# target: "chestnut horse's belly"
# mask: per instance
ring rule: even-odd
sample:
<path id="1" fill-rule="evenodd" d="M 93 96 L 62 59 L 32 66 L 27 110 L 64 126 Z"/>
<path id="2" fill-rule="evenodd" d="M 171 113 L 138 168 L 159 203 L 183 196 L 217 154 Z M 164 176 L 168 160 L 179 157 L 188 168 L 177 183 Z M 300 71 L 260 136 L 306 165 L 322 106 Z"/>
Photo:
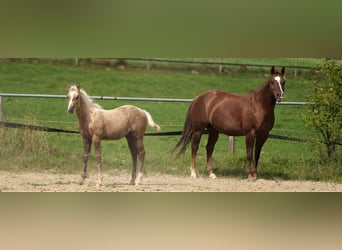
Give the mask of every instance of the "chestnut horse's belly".
<path id="1" fill-rule="evenodd" d="M 248 109 L 237 104 L 233 102 L 227 102 L 226 105 L 222 105 L 212 110 L 209 119 L 210 124 L 219 132 L 227 135 L 236 136 L 243 136 L 247 134 L 256 129 L 255 124 L 256 126 L 256 118 L 252 110 Z"/>

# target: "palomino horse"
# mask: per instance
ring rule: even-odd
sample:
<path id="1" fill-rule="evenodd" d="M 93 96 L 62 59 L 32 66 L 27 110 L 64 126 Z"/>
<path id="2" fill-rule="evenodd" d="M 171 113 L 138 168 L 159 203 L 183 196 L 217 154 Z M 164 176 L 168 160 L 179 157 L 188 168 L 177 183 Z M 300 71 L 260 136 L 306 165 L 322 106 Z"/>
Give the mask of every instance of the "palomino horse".
<path id="1" fill-rule="evenodd" d="M 67 109 L 70 114 L 76 111 L 78 119 L 80 133 L 83 137 L 84 153 L 83 161 L 84 167 L 80 184 L 82 184 L 87 176 L 87 168 L 88 158 L 92 143 L 94 143 L 95 148 L 96 160 L 98 168 L 98 179 L 97 186 L 102 186 L 101 147 L 100 143 L 102 139 L 109 140 L 114 140 L 126 137 L 133 161 L 132 177 L 130 183 L 137 185 L 141 182 L 145 153 L 143 142 L 144 133 L 147 127 L 147 123 L 156 130 L 160 130 L 160 128 L 153 120 L 150 114 L 146 111 L 131 105 L 127 105 L 111 110 L 105 110 L 91 100 L 85 91 L 81 88 L 79 83 L 76 84 L 72 86 L 68 83 L 68 105 Z M 138 175 L 136 175 L 137 159 L 139 163 Z"/>
<path id="2" fill-rule="evenodd" d="M 196 178 L 195 165 L 196 156 L 199 144 L 203 132 L 206 128 L 209 135 L 206 147 L 207 155 L 207 168 L 210 178 L 216 178 L 212 168 L 212 155 L 219 133 L 232 136 L 246 136 L 247 165 L 246 172 L 248 179 L 257 180 L 257 168 L 260 155 L 261 149 L 268 137 L 269 131 L 273 128 L 274 122 L 274 110 L 276 101 L 281 102 L 284 97 L 285 75 L 285 70 L 284 66 L 278 73 L 273 66 L 271 69 L 271 77 L 258 89 L 252 92 L 242 95 L 237 95 L 222 91 L 212 90 L 204 93 L 196 97 L 192 102 L 189 108 L 181 138 L 175 147 L 172 151 L 176 150 L 178 147 L 182 147 L 176 158 L 185 153 L 188 145 L 191 141 L 192 159 L 190 168 L 192 177 Z M 255 157 L 253 163 L 253 148 L 255 147 L 254 155 Z"/>

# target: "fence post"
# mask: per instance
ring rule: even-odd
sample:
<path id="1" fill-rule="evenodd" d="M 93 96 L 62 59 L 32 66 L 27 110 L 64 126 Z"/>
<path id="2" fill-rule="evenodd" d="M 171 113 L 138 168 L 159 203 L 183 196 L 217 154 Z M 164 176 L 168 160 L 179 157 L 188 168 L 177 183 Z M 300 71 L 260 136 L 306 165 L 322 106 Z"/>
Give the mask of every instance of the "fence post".
<path id="1" fill-rule="evenodd" d="M 223 63 L 222 65 L 223 61 L 223 58 L 221 58 L 221 64 L 219 66 L 219 74 L 222 74 L 223 70 Z"/>
<path id="2" fill-rule="evenodd" d="M 79 65 L 79 58 L 75 58 L 75 66 L 78 67 Z"/>
<path id="3" fill-rule="evenodd" d="M 149 70 L 151 69 L 151 61 L 149 60 L 148 59 L 146 69 Z"/>
<path id="4" fill-rule="evenodd" d="M 295 62 L 293 63 L 295 63 L 294 76 L 295 77 L 297 77 L 297 70 L 298 62 L 298 58 L 295 58 Z"/>
<path id="5" fill-rule="evenodd" d="M 228 153 L 230 154 L 234 154 L 235 144 L 234 136 L 229 136 L 228 139 Z"/>
<path id="6" fill-rule="evenodd" d="M 2 96 L 0 96 L 0 122 L 2 122 Z"/>

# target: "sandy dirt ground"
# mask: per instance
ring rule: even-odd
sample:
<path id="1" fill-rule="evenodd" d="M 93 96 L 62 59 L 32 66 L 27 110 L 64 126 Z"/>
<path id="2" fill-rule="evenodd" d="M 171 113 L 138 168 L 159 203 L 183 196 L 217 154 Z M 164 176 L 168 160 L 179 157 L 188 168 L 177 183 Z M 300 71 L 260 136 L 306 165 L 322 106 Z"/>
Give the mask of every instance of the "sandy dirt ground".
<path id="1" fill-rule="evenodd" d="M 187 176 L 176 176 L 161 174 L 145 174 L 141 185 L 137 186 L 128 185 L 130 176 L 129 173 L 114 171 L 103 173 L 103 185 L 99 188 L 96 187 L 96 183 L 97 177 L 96 173 L 91 173 L 89 177 L 83 185 L 79 185 L 80 175 L 74 174 L 31 173 L 17 173 L 0 171 L 0 192 L 342 192 L 342 184 L 320 182 L 302 181 L 266 180 L 261 178 L 255 182 L 250 182 L 243 179 L 224 177 L 212 180 L 205 176 L 200 177 L 193 179 Z"/>

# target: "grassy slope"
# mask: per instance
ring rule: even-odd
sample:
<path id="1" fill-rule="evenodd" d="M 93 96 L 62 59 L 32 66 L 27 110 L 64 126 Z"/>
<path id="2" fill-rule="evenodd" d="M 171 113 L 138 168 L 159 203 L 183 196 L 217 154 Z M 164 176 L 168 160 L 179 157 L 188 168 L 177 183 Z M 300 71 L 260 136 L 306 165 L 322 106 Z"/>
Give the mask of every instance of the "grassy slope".
<path id="1" fill-rule="evenodd" d="M 66 94 L 66 83 L 70 81 L 79 81 L 87 92 L 91 95 L 181 98 L 192 98 L 201 92 L 211 89 L 221 89 L 237 93 L 244 93 L 256 88 L 265 81 L 268 71 L 253 73 L 228 73 L 223 75 L 209 74 L 191 74 L 187 72 L 173 72 L 153 70 L 149 71 L 140 69 L 123 71 L 91 66 L 77 68 L 65 65 L 0 63 L 0 92 L 25 93 Z M 38 171 L 42 169 L 48 169 L 60 172 L 73 172 L 81 170 L 81 162 L 82 148 L 80 136 L 75 135 L 53 134 L 7 130 L 1 133 L 1 150 L 0 169 L 28 169 Z M 270 178 L 297 179 L 331 179 L 340 180 L 340 170 L 335 168 L 318 164 L 319 160 L 314 152 L 314 146 L 307 144 L 274 140 L 268 140 L 263 150 L 260 165 L 260 173 L 263 177 Z M 3 102 L 4 120 L 43 125 L 60 128 L 77 129 L 76 117 L 66 114 L 66 101 L 57 99 L 5 98 Z M 175 144 L 179 137 L 145 137 L 146 154 L 146 172 L 157 171 L 178 174 L 188 174 L 189 151 L 184 158 L 174 162 L 168 152 Z M 130 102 L 146 109 L 152 114 L 155 121 L 162 126 L 163 131 L 181 130 L 188 104 L 166 103 Z M 304 107 L 292 107 L 276 106 L 276 123 L 272 133 L 276 134 L 310 138 L 314 136 L 313 132 L 304 127 L 301 117 Z M 234 157 L 226 156 L 227 140 L 225 136 L 221 136 L 214 152 L 215 162 L 218 172 L 224 175 L 243 176 L 244 172 L 245 155 L 244 138 L 236 138 L 237 149 Z M 115 167 L 129 170 L 131 162 L 125 140 L 103 142 L 103 155 L 104 169 Z M 303 78 L 293 78 L 290 74 L 287 82 L 286 101 L 304 101 L 307 90 Z M 206 141 L 204 137 L 199 153 L 198 168 L 201 174 L 205 174 L 204 148 Z M 98 101 L 105 108 L 111 108 L 128 103 L 119 101 Z M 94 161 L 91 157 L 90 169 L 94 169 Z M 32 139 L 38 146 L 33 150 Z"/>

